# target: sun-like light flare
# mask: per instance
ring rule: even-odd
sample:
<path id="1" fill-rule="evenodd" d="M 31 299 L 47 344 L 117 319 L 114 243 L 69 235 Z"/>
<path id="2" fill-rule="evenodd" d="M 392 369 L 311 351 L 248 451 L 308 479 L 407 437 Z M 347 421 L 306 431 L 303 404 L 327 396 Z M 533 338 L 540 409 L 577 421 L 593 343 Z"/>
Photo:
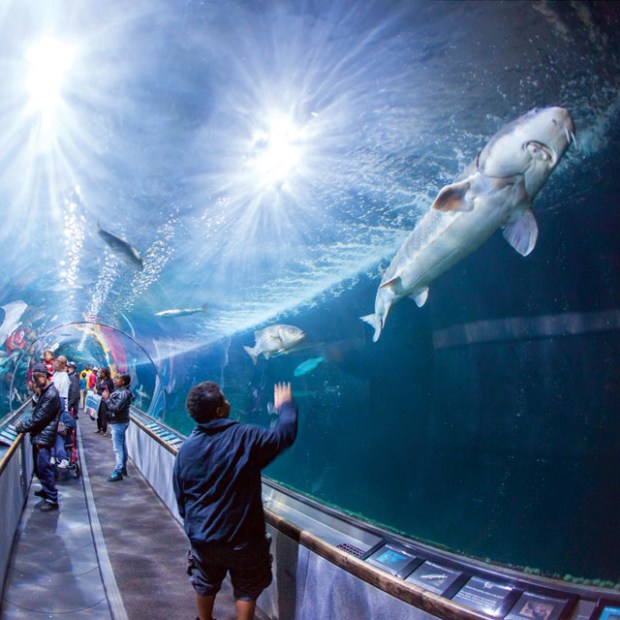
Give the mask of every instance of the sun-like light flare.
<path id="1" fill-rule="evenodd" d="M 30 103 L 34 110 L 46 116 L 52 115 L 61 102 L 63 88 L 68 72 L 73 64 L 74 56 L 74 49 L 56 38 L 47 37 L 38 41 L 29 48 L 27 56 L 30 66 L 30 71 L 27 77 L 27 90 L 30 96 Z"/>

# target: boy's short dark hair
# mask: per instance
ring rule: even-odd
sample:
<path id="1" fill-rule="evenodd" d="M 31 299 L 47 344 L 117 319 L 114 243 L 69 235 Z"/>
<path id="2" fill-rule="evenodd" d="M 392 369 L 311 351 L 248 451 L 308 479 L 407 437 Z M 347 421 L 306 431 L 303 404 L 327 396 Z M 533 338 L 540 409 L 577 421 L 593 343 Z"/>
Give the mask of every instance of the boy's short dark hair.
<path id="1" fill-rule="evenodd" d="M 208 422 L 216 418 L 216 409 L 224 404 L 224 396 L 216 383 L 211 381 L 204 381 L 191 388 L 186 400 L 186 407 L 190 416 L 199 424 Z"/>

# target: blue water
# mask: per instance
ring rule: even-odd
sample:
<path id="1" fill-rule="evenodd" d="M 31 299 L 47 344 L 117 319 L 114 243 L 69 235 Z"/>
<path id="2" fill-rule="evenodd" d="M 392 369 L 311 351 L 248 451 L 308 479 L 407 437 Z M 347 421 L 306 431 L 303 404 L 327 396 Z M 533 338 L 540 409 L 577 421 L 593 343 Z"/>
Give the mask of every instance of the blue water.
<path id="1" fill-rule="evenodd" d="M 193 426 L 184 409 L 185 394 L 197 380 L 220 382 L 239 421 L 270 425 L 274 382 L 291 380 L 301 414 L 297 444 L 265 472 L 277 481 L 319 501 L 412 538 L 484 560 L 549 575 L 607 585 L 618 584 L 620 492 L 620 367 L 620 222 L 616 203 L 620 188 L 620 69 L 618 41 L 620 11 L 615 3 L 443 2 L 183 2 L 145 0 L 136 4 L 56 1 L 48 12 L 33 0 L 6 4 L 0 12 L 2 77 L 7 90 L 0 111 L 0 240 L 5 250 L 0 256 L 0 417 L 24 401 L 27 365 L 47 347 L 78 362 L 130 372 L 139 407 L 188 434 Z M 536 106 L 566 106 L 575 121 L 577 138 L 533 204 L 540 232 L 534 253 L 523 259 L 498 234 L 432 284 L 427 304 L 422 309 L 406 298 L 393 307 L 379 342 L 359 318 L 372 312 L 381 273 L 442 187 L 453 180 L 501 127 Z M 34 98 L 32 47 L 43 33 L 52 33 L 72 50 L 56 99 Z M 242 347 L 254 345 L 254 331 L 278 323 L 295 325 L 307 333 L 303 348 L 254 363 Z M 97 223 L 139 251 L 145 268 L 129 263 L 97 233 Z M 155 316 L 165 310 L 205 307 L 206 311 L 173 318 Z M 62 64 L 59 59 L 42 73 L 53 74 Z"/>

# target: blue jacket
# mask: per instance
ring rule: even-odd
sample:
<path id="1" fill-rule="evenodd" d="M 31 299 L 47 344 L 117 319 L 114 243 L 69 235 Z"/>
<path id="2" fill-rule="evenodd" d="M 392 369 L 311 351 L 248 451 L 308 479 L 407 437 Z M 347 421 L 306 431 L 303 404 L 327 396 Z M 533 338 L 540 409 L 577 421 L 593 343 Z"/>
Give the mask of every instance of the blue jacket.
<path id="1" fill-rule="evenodd" d="M 179 450 L 176 458 L 173 475 L 173 484 L 179 511 L 184 520 L 185 532 L 192 543 L 221 543 L 233 546 L 264 541 L 266 531 L 261 493 L 261 470 L 294 442 L 297 432 L 297 411 L 294 405 L 287 403 L 280 407 L 278 422 L 273 428 L 269 429 L 237 422 L 229 419 L 217 419 L 197 426 Z"/>

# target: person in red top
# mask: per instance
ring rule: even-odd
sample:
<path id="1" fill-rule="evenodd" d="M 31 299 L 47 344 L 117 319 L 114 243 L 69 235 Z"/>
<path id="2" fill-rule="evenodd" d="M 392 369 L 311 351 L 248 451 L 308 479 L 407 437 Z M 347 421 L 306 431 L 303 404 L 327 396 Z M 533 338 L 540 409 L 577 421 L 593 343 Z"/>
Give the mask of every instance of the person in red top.
<path id="1" fill-rule="evenodd" d="M 49 375 L 53 375 L 55 371 L 55 368 L 53 352 L 50 350 L 45 350 L 43 354 L 43 363 L 47 368 Z"/>
<path id="2" fill-rule="evenodd" d="M 95 388 L 97 382 L 98 374 L 98 368 L 94 367 L 92 371 L 88 377 L 88 389 L 91 390 Z"/>

